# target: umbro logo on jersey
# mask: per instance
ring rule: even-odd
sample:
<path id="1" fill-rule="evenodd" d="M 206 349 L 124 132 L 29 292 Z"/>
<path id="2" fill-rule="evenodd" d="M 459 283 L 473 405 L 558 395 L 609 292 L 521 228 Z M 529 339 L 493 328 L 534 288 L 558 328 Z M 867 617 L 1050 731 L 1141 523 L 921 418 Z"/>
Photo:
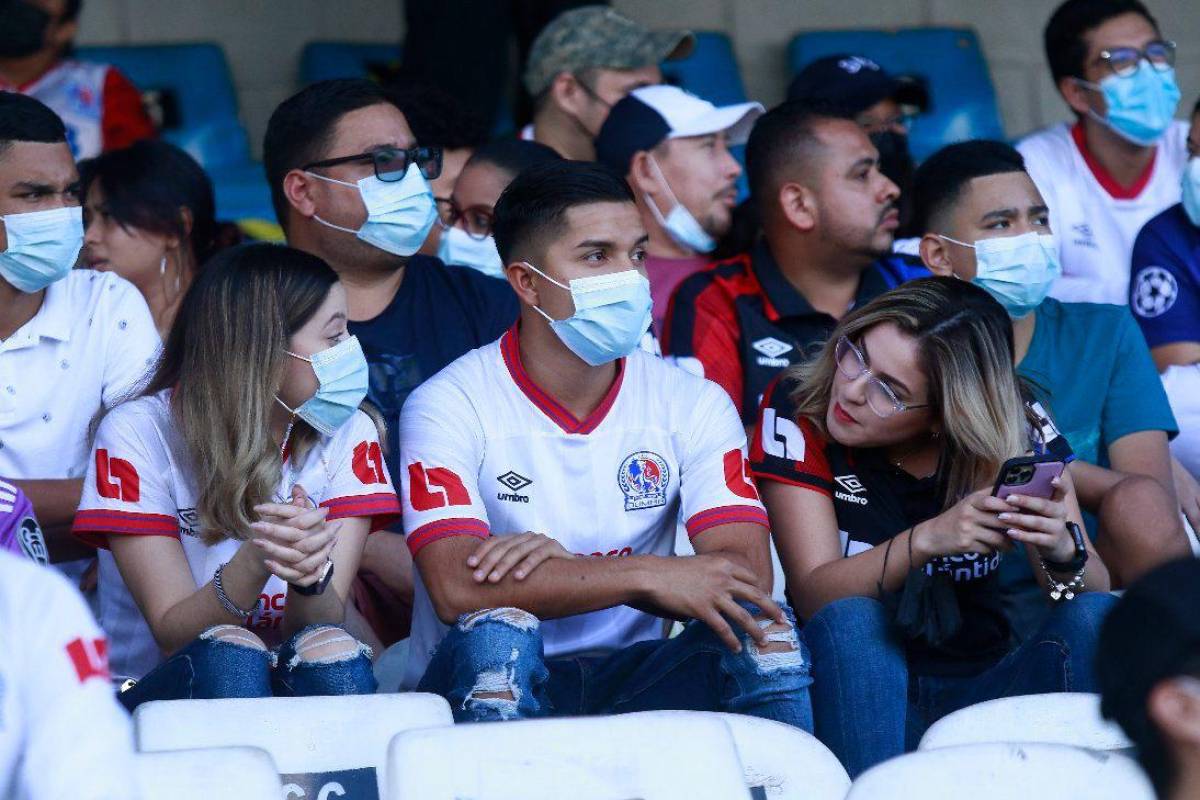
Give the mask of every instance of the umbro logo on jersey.
<path id="1" fill-rule="evenodd" d="M 176 516 L 178 522 L 179 532 L 181 536 L 199 537 L 201 533 L 200 519 L 196 508 L 183 508 L 177 510 Z M 285 500 L 276 502 L 288 502 Z"/>
<path id="2" fill-rule="evenodd" d="M 1091 226 L 1087 223 L 1078 223 L 1070 227 L 1076 238 L 1073 239 L 1073 245 L 1081 247 L 1086 247 L 1096 249 L 1098 248 Z"/>
<path id="3" fill-rule="evenodd" d="M 524 503 L 529 503 L 530 498 L 526 495 L 517 494 L 532 484 L 532 480 L 514 471 L 510 470 L 496 478 L 502 485 L 509 489 L 510 493 L 497 493 L 497 500 Z"/>
<path id="4" fill-rule="evenodd" d="M 835 483 L 846 491 L 835 491 L 835 498 L 844 501 L 864 506 L 868 504 L 867 498 L 857 496 L 867 491 L 866 487 L 862 483 L 853 473 L 848 475 L 838 476 L 834 478 Z"/>
<path id="5" fill-rule="evenodd" d="M 775 367 L 785 367 L 790 365 L 790 359 L 780 358 L 784 354 L 794 349 L 792 345 L 788 344 L 773 337 L 767 337 L 752 342 L 752 348 L 761 354 L 755 360 L 760 366 Z"/>

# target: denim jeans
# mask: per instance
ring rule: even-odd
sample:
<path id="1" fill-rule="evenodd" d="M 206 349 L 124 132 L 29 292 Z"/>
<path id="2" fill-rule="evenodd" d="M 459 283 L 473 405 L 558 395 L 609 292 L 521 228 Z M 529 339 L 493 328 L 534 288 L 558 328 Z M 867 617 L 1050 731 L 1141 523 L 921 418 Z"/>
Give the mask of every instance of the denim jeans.
<path id="1" fill-rule="evenodd" d="M 809 693 L 811 658 L 793 622 L 787 629 L 768 633 L 770 651 L 759 652 L 747 633 L 739 631 L 743 650 L 734 654 L 703 622 L 690 621 L 676 638 L 640 642 L 603 656 L 545 659 L 538 618 L 518 608 L 499 608 L 464 615 L 441 642 L 417 688 L 446 697 L 458 722 L 490 721 L 555 716 L 610 714 L 652 710 L 730 711 L 783 722 L 812 732 L 812 711 Z M 759 614 L 757 607 L 745 605 L 752 614 Z"/>
<path id="2" fill-rule="evenodd" d="M 367 647 L 357 643 L 344 655 L 308 659 L 302 656 L 306 643 L 316 634 L 332 630 L 348 635 L 339 626 L 311 625 L 295 633 L 275 652 L 220 638 L 219 632 L 234 626 L 218 626 L 210 629 L 169 657 L 135 684 L 117 696 L 129 712 L 142 703 L 154 700 L 240 698 L 280 696 L 319 696 L 375 693 L 376 684 Z"/>
<path id="3" fill-rule="evenodd" d="M 1087 593 L 1055 606 L 1035 633 L 993 665 L 978 674 L 964 677 L 921 676 L 910 672 L 903 643 L 882 603 L 867 597 L 842 598 L 824 607 L 806 624 L 804 631 L 813 659 L 815 735 L 839 757 L 852 779 L 872 766 L 915 747 L 928 726 L 949 713 L 983 701 L 1012 696 L 1057 692 L 1093 692 L 1097 689 L 1093 666 L 1099 628 L 1116 599 L 1108 593 Z"/>

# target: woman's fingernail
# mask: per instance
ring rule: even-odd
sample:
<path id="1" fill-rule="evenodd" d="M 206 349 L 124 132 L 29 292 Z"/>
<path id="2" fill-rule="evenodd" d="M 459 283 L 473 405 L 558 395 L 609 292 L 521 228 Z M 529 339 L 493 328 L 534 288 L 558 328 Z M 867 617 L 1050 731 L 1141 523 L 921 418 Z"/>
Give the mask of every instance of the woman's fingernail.
<path id="1" fill-rule="evenodd" d="M 1019 531 L 1011 528 L 1007 530 L 1007 535 L 1014 537 L 1019 537 Z"/>
<path id="2" fill-rule="evenodd" d="M 1005 512 L 998 514 L 998 520 L 1006 521 L 1012 517 L 1011 513 Z"/>
<path id="3" fill-rule="evenodd" d="M 479 561 L 476 556 L 472 556 L 468 558 L 467 562 L 469 566 L 474 567 L 478 565 Z"/>
<path id="4" fill-rule="evenodd" d="M 483 570 L 478 570 L 474 572 L 473 576 L 476 581 L 482 581 L 485 576 Z"/>
<path id="5" fill-rule="evenodd" d="M 524 578 L 525 576 L 525 572 L 523 571 L 519 571 L 515 572 L 515 577 L 520 580 Z"/>

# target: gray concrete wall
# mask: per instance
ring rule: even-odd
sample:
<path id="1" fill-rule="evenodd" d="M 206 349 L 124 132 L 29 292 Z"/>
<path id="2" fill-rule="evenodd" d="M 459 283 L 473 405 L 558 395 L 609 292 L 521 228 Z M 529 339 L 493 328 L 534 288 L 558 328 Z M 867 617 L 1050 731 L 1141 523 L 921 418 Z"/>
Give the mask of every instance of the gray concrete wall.
<path id="1" fill-rule="evenodd" d="M 1041 51 L 1041 30 L 1056 0 L 612 0 L 618 9 L 652 27 L 688 26 L 698 30 L 722 30 L 732 37 L 743 79 L 751 96 L 771 106 L 783 97 L 788 77 L 785 56 L 786 45 L 797 30 L 930 25 L 971 25 L 979 31 L 997 89 L 1003 121 L 1011 137 L 1068 116 L 1053 87 Z M 317 38 L 362 41 L 398 41 L 404 34 L 400 0 L 85 0 L 81 39 L 82 43 L 136 43 L 213 40 L 222 44 L 230 60 L 252 142 L 257 148 L 272 108 L 296 88 L 299 52 L 306 42 Z M 1148 0 L 1166 35 L 1179 44 L 1179 80 L 1188 109 L 1200 93 L 1200 8 L 1195 0 Z"/>

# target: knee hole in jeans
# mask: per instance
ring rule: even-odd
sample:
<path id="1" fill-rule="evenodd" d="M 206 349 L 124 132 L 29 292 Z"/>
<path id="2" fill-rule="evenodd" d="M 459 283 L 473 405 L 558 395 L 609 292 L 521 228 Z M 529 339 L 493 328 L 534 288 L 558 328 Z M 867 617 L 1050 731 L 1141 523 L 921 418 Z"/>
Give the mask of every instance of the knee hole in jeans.
<path id="1" fill-rule="evenodd" d="M 305 632 L 296 640 L 294 657 L 289 661 L 289 666 L 294 667 L 302 663 L 319 664 L 327 664 L 347 661 L 370 653 L 370 648 L 350 635 L 343 628 L 332 626 L 323 626 Z"/>
<path id="2" fill-rule="evenodd" d="M 219 642 L 261 651 L 268 651 L 267 647 L 255 634 L 244 628 L 232 625 L 218 625 L 204 631 L 200 636 L 201 640 Z"/>
<path id="3" fill-rule="evenodd" d="M 751 640 L 748 650 L 750 656 L 759 670 L 765 672 L 780 670 L 792 670 L 804 666 L 804 657 L 801 651 L 797 631 L 792 623 L 782 623 L 768 618 L 756 617 L 755 621 L 765 634 L 765 642 L 761 645 Z"/>
<path id="4" fill-rule="evenodd" d="M 521 631 L 529 631 L 536 630 L 540 623 L 539 619 L 534 615 L 522 609 L 511 607 L 498 607 L 500 608 L 485 609 L 463 615 L 458 622 L 459 629 L 465 632 L 470 631 L 478 624 L 489 621 L 500 622 Z"/>

